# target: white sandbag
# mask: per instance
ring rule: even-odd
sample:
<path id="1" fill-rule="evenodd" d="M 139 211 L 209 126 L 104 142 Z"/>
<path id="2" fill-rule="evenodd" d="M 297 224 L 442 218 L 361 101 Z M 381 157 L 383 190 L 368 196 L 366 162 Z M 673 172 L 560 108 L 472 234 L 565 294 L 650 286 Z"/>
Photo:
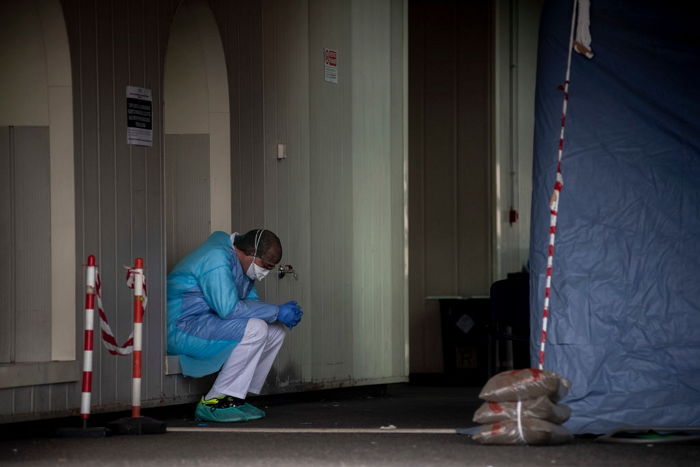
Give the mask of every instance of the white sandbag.
<path id="1" fill-rule="evenodd" d="M 534 418 L 546 420 L 556 424 L 564 423 L 570 417 L 571 411 L 568 406 L 561 404 L 556 404 L 550 400 L 547 396 L 542 396 L 535 399 L 529 399 L 525 400 L 520 404 L 517 402 L 484 402 L 474 414 L 473 421 L 482 424 L 487 424 L 511 420 L 517 420 L 518 416 L 522 418 Z M 517 414 L 520 407 L 521 414 Z"/>
<path id="2" fill-rule="evenodd" d="M 573 439 L 572 435 L 567 429 L 562 426 L 543 420 L 531 418 L 524 418 L 519 421 L 508 421 L 485 425 L 471 438 L 481 444 L 530 445 L 548 445 L 563 444 L 569 442 Z"/>
<path id="3" fill-rule="evenodd" d="M 491 377 L 479 394 L 479 398 L 486 401 L 499 402 L 510 401 L 514 402 L 546 396 L 555 401 L 562 399 L 568 392 L 571 385 L 570 381 L 551 371 L 528 368 L 503 372 Z"/>

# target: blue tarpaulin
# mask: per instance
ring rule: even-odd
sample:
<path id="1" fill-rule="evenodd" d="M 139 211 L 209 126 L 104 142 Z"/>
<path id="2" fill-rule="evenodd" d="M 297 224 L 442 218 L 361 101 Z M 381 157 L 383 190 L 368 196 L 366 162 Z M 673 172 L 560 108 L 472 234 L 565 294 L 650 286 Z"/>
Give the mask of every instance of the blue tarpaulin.
<path id="1" fill-rule="evenodd" d="M 601 433 L 623 426 L 700 426 L 700 23 L 691 3 L 680 1 L 651 1 L 591 0 L 590 28 L 594 58 L 573 54 L 562 168 L 563 180 L 553 265 L 550 321 L 546 344 L 545 367 L 573 381 L 571 394 L 563 401 L 572 408 L 572 419 L 565 425 L 575 433 Z M 545 5 L 541 19 L 537 81 L 531 248 L 531 313 L 533 367 L 537 365 L 542 314 L 550 219 L 549 202 L 555 180 L 563 94 L 558 88 L 564 81 L 573 1 L 554 0 Z"/>

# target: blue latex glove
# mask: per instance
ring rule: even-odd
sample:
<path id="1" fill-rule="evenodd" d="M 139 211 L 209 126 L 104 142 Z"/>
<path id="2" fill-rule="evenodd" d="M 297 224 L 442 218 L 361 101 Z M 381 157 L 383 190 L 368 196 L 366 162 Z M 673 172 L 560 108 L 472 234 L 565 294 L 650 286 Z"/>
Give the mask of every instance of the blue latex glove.
<path id="1" fill-rule="evenodd" d="M 290 301 L 286 303 L 279 306 L 278 321 L 286 326 L 291 329 L 298 324 L 302 317 L 303 313 L 298 305 L 296 301 Z"/>

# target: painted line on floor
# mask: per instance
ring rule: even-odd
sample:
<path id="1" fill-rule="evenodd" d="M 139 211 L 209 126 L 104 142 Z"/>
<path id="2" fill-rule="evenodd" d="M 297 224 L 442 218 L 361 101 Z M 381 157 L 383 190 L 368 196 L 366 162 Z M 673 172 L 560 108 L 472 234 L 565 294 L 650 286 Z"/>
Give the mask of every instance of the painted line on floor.
<path id="1" fill-rule="evenodd" d="M 425 428 L 408 428 L 404 429 L 398 428 L 385 429 L 377 428 L 256 428 L 206 426 L 202 427 L 168 427 L 167 432 L 198 432 L 245 433 L 283 433 L 287 434 L 302 433 L 329 434 L 457 434 L 457 429 Z"/>

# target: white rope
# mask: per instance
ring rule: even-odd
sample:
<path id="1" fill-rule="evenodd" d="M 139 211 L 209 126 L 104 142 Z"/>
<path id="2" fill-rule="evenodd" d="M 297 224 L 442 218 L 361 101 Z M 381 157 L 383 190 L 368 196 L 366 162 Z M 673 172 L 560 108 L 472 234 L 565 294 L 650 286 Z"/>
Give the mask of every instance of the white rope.
<path id="1" fill-rule="evenodd" d="M 590 0 L 578 0 L 578 17 L 576 31 L 576 37 L 574 43 L 574 50 L 590 59 L 592 59 L 594 55 L 591 48 L 590 19 Z"/>
<path id="2" fill-rule="evenodd" d="M 521 440 L 526 443 L 527 442 L 525 438 L 523 433 L 521 416 L 522 406 L 522 402 L 518 399 L 517 406 L 517 422 L 518 432 Z"/>
<path id="3" fill-rule="evenodd" d="M 400 428 L 390 430 L 378 428 L 301 428 L 249 427 L 223 427 L 212 424 L 205 426 L 191 426 L 167 427 L 167 432 L 188 432 L 217 433 L 273 433 L 277 434 L 302 433 L 306 434 L 310 433 L 317 434 L 423 434 L 450 435 L 459 434 L 456 428 L 408 428 L 404 429 Z"/>

